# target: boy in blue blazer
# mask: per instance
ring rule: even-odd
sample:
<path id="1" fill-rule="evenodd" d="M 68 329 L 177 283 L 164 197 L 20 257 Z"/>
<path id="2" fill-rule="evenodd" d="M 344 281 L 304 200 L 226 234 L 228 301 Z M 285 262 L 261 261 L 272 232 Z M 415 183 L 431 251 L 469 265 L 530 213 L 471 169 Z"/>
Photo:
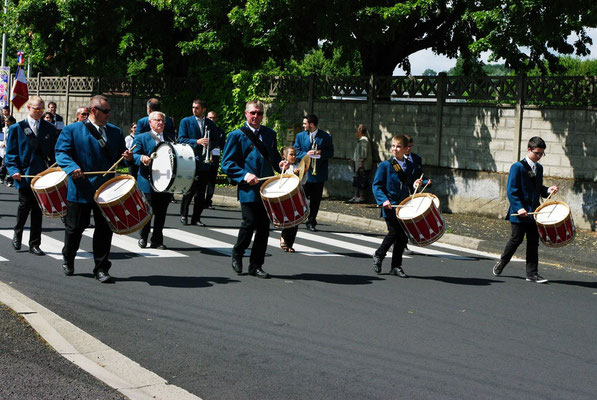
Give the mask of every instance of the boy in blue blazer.
<path id="1" fill-rule="evenodd" d="M 527 240 L 526 259 L 526 281 L 538 283 L 545 283 L 549 281 L 538 274 L 538 256 L 539 234 L 535 219 L 528 214 L 535 211 L 539 204 L 540 196 L 545 198 L 551 193 L 555 193 L 559 190 L 558 186 L 547 187 L 543 185 L 543 166 L 538 162 L 545 154 L 546 144 L 541 137 L 532 137 L 529 141 L 527 147 L 527 153 L 524 159 L 513 164 L 509 172 L 507 186 L 507 194 L 510 205 L 505 218 L 511 222 L 511 236 L 499 260 L 493 268 L 493 276 L 499 276 L 514 254 L 526 235 Z"/>
<path id="2" fill-rule="evenodd" d="M 402 260 L 403 252 L 408 240 L 407 236 L 398 220 L 392 205 L 397 205 L 411 193 L 415 185 L 421 185 L 423 181 L 415 176 L 415 166 L 404 156 L 408 141 L 405 135 L 399 135 L 392 138 L 391 148 L 392 158 L 379 164 L 372 186 L 372 191 L 378 205 L 382 207 L 381 215 L 385 220 L 388 231 L 380 246 L 373 255 L 373 266 L 376 273 L 381 273 L 383 260 L 391 246 L 393 245 L 392 261 L 390 274 L 403 278 L 408 278 L 402 267 Z"/>

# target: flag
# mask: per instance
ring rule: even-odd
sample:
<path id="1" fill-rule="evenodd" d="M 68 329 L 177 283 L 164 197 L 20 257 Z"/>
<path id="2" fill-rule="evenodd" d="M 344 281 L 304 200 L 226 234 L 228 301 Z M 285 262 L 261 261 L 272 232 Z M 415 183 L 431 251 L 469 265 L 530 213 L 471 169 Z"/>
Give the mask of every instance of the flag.
<path id="1" fill-rule="evenodd" d="M 15 107 L 19 110 L 21 109 L 23 105 L 27 103 L 29 97 L 28 92 L 27 82 L 25 74 L 23 67 L 24 63 L 24 53 L 20 50 L 17 55 L 17 60 L 18 64 L 15 79 L 11 96 L 11 101 Z"/>

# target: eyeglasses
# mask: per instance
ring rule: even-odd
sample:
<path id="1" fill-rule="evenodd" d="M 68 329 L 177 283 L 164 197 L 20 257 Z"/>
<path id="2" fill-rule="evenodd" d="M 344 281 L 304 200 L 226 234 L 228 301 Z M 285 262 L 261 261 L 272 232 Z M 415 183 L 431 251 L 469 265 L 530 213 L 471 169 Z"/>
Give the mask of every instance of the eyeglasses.
<path id="1" fill-rule="evenodd" d="M 80 115 L 85 116 L 89 116 L 89 113 L 80 113 Z"/>
<path id="2" fill-rule="evenodd" d="M 99 111 L 100 111 L 105 114 L 109 114 L 111 111 L 111 109 L 104 109 L 97 107 L 92 107 L 95 109 Z"/>
<path id="3" fill-rule="evenodd" d="M 41 107 L 33 106 L 28 106 L 32 109 L 36 111 L 43 111 L 41 112 L 45 111 L 45 108 Z"/>
<path id="4" fill-rule="evenodd" d="M 250 115 L 254 115 L 263 116 L 264 114 L 264 112 L 262 111 L 252 111 L 248 112 Z"/>
<path id="5" fill-rule="evenodd" d="M 165 122 L 164 119 L 152 119 L 152 121 L 163 123 Z"/>
<path id="6" fill-rule="evenodd" d="M 543 152 L 532 151 L 532 153 L 539 157 L 546 156 L 546 154 L 547 153 Z"/>

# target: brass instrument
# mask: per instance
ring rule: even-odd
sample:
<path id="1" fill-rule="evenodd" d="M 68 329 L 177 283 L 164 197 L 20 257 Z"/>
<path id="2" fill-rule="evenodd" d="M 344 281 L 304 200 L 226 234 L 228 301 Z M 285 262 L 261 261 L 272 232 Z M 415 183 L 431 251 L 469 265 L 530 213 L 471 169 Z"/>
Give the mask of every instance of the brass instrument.
<path id="1" fill-rule="evenodd" d="M 203 146 L 203 152 L 202 154 L 204 163 L 211 163 L 213 162 L 212 153 L 210 147 L 210 133 L 209 129 L 205 124 L 205 133 L 204 138 L 208 139 L 208 141 L 207 146 Z"/>
<path id="2" fill-rule="evenodd" d="M 317 175 L 316 167 L 317 165 L 317 158 L 313 158 L 312 165 L 313 163 L 312 175 Z M 318 150 L 317 145 L 314 141 L 313 148 L 313 150 L 317 151 Z"/>

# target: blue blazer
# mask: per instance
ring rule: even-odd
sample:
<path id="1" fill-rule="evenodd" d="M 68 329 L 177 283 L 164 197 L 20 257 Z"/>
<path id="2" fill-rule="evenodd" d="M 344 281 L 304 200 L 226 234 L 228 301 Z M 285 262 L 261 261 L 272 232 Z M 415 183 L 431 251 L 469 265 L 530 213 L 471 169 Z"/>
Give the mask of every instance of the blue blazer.
<path id="1" fill-rule="evenodd" d="M 109 160 L 105 157 L 97 140 L 89 132 L 82 121 L 65 126 L 60 135 L 56 144 L 56 161 L 68 176 L 68 186 L 67 197 L 68 201 L 80 203 L 92 203 L 95 192 L 102 184 L 114 177 L 114 174 L 107 174 L 104 178 L 101 174 L 95 175 L 88 175 L 75 180 L 70 174 L 75 170 L 80 168 L 83 172 L 108 170 L 121 156 L 126 149 L 124 138 L 119 128 L 111 124 L 106 125 L 107 146 L 111 159 Z"/>
<path id="2" fill-rule="evenodd" d="M 44 120 L 40 120 L 39 131 L 37 137 L 33 132 L 29 126 L 27 119 L 26 119 L 10 126 L 8 136 L 6 143 L 6 150 L 5 161 L 8 174 L 11 176 L 16 173 L 23 175 L 35 175 L 47 169 L 50 165 L 54 163 L 54 148 L 57 138 L 57 131 L 54 125 Z M 25 188 L 30 186 L 31 178 L 22 178 L 21 181 L 14 180 L 15 188 Z"/>
<path id="3" fill-rule="evenodd" d="M 221 167 L 224 173 L 228 174 L 228 178 L 238 184 L 238 198 L 241 203 L 261 202 L 261 198 L 259 192 L 262 182 L 253 186 L 243 183 L 243 179 L 247 173 L 251 173 L 259 177 L 274 176 L 274 170 L 271 165 L 273 162 L 276 171 L 280 172 L 279 165 L 281 158 L 277 145 L 276 132 L 268 127 L 262 125 L 259 130 L 264 145 L 267 150 L 271 163 L 263 158 L 259 150 L 255 147 L 250 139 L 239 129 L 233 131 L 228 134 L 222 157 Z"/>
<path id="4" fill-rule="evenodd" d="M 372 192 L 378 205 L 381 206 L 386 200 L 390 200 L 392 205 L 397 205 L 409 195 L 413 189 L 414 181 L 419 178 L 414 176 L 415 166 L 408 159 L 404 170 L 406 177 L 406 183 L 402 183 L 392 165 L 389 159 L 380 163 L 376 171 L 372 186 Z M 390 214 L 395 214 L 394 210 L 387 210 L 381 207 L 381 216 L 385 218 L 390 216 Z"/>
<path id="5" fill-rule="evenodd" d="M 529 212 L 533 212 L 539 205 L 540 196 L 544 198 L 548 196 L 548 188 L 543 185 L 543 166 L 536 162 L 536 178 L 537 186 L 534 184 L 530 174 L 525 168 L 522 162 L 518 161 L 511 166 L 508 177 L 507 188 L 507 194 L 510 204 L 508 212 L 505 219 L 513 223 L 534 223 L 534 218 L 530 217 L 526 217 L 510 216 L 510 214 L 516 214 L 519 209 L 523 208 Z"/>
<path id="6" fill-rule="evenodd" d="M 133 143 L 136 147 L 133 150 L 134 164 L 140 166 L 137 177 L 137 184 L 140 190 L 144 193 L 149 193 L 153 192 L 150 182 L 151 178 L 151 168 L 142 164 L 141 161 L 141 156 L 145 155 L 150 156 L 157 146 L 155 141 L 149 132 L 140 134 L 136 134 Z M 167 142 L 174 142 L 174 136 L 167 134 L 164 130 L 164 140 Z"/>
<path id="7" fill-rule="evenodd" d="M 149 122 L 148 116 L 142 118 L 137 121 L 137 125 L 135 131 L 135 135 L 147 132 L 151 130 Z M 170 135 L 171 137 L 175 137 L 175 123 L 171 117 L 166 117 L 165 120 L 164 133 Z"/>
<path id="8" fill-rule="evenodd" d="M 414 153 L 411 152 L 412 162 L 414 165 L 414 171 L 413 175 L 415 178 L 415 180 L 420 178 L 423 174 L 422 159 L 418 154 Z M 427 185 L 428 179 L 423 178 L 423 185 Z"/>
<path id="9" fill-rule="evenodd" d="M 179 126 L 178 141 L 181 143 L 186 143 L 190 145 L 194 148 L 197 155 L 198 155 L 200 159 L 204 147 L 197 144 L 196 140 L 204 137 L 204 133 L 201 132 L 195 116 L 190 116 L 182 119 Z M 224 133 L 214 122 L 207 118 L 205 118 L 205 128 L 209 130 L 210 134 L 210 149 L 217 147 L 222 147 L 224 143 Z M 201 171 L 205 171 L 209 170 L 210 164 L 202 162 L 197 162 L 197 170 Z"/>
<path id="10" fill-rule="evenodd" d="M 319 129 L 315 137 L 315 141 L 318 150 L 321 150 L 321 158 L 316 161 L 316 175 L 312 175 L 313 163 L 314 160 L 311 160 L 311 165 L 308 171 L 307 178 L 307 182 L 314 183 L 320 183 L 326 181 L 328 178 L 328 160 L 334 156 L 334 150 L 332 136 L 323 130 Z M 301 131 L 296 137 L 294 146 L 297 150 L 297 160 L 300 161 L 311 148 L 310 136 L 308 131 Z"/>

